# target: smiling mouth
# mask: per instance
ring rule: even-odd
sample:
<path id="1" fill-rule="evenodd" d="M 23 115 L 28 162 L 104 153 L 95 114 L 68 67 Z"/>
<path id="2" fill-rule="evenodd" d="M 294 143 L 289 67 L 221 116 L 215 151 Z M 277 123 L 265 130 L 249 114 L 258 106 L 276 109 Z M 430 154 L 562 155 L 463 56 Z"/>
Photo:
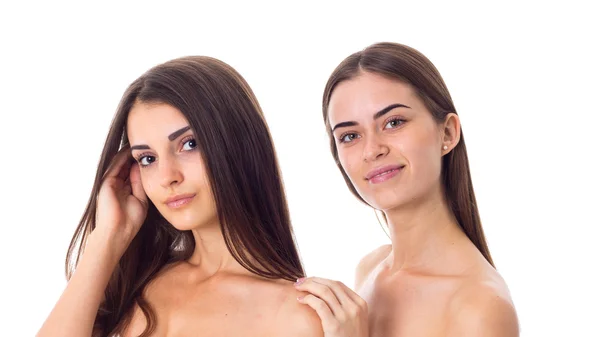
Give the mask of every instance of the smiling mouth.
<path id="1" fill-rule="evenodd" d="M 380 173 L 371 178 L 372 179 L 378 177 L 383 176 L 392 172 L 396 170 L 399 170 L 399 168 L 395 169 L 391 169 L 387 171 Z"/>
<path id="2" fill-rule="evenodd" d="M 375 184 L 381 183 L 390 179 L 394 177 L 400 173 L 404 167 L 405 166 L 398 166 L 400 167 L 391 168 L 385 171 L 379 173 L 375 175 L 371 176 L 367 179 L 370 183 Z"/>

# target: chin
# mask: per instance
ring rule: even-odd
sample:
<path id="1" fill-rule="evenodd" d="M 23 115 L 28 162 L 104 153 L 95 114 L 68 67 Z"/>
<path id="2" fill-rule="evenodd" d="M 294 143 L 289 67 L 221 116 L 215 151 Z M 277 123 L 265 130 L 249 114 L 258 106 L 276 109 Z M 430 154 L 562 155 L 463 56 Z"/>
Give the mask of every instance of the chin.
<path id="1" fill-rule="evenodd" d="M 373 198 L 365 199 L 370 206 L 378 210 L 384 211 L 400 207 L 408 202 L 401 200 L 396 199 L 398 198 L 382 198 L 381 196 L 377 198 Z"/>
<path id="2" fill-rule="evenodd" d="M 373 207 L 379 210 L 385 211 L 407 207 L 417 207 L 428 202 L 428 200 L 432 200 L 436 197 L 431 193 L 427 193 L 427 191 L 405 191 L 405 193 L 379 193 L 375 196 L 371 195 L 369 199 L 363 198 Z"/>
<path id="3" fill-rule="evenodd" d="M 186 231 L 191 230 L 197 228 L 196 224 L 184 223 L 180 221 L 169 221 L 170 224 L 176 229 L 180 231 Z"/>
<path id="4" fill-rule="evenodd" d="M 417 200 L 421 199 L 419 195 L 410 191 L 406 189 L 399 193 L 398 189 L 389 189 L 376 192 L 370 191 L 367 193 L 360 193 L 361 197 L 372 207 L 378 210 L 384 211 L 393 209 L 397 208 L 413 203 Z"/>
<path id="5" fill-rule="evenodd" d="M 178 214 L 176 215 L 171 215 L 165 218 L 171 223 L 173 227 L 180 231 L 184 231 L 208 227 L 212 225 L 218 224 L 216 213 L 213 217 L 208 217 L 204 214 L 199 216 L 195 214 Z"/>

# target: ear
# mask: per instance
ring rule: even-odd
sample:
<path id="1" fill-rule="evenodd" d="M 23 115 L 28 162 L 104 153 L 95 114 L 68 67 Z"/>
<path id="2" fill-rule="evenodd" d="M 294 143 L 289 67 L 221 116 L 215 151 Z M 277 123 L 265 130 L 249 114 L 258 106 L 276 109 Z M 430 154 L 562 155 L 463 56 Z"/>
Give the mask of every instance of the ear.
<path id="1" fill-rule="evenodd" d="M 448 113 L 442 126 L 442 146 L 441 150 L 443 155 L 449 153 L 458 143 L 460 139 L 461 131 L 460 121 L 458 115 L 455 113 Z"/>

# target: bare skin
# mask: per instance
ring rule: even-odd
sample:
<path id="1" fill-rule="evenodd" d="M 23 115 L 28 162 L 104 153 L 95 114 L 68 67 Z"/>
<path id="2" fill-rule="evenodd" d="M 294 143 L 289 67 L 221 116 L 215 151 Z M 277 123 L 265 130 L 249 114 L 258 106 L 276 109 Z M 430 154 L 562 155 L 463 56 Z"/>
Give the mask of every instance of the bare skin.
<path id="1" fill-rule="evenodd" d="M 364 71 L 358 77 L 339 83 L 332 94 L 328 112 L 341 164 L 357 191 L 366 202 L 385 213 L 391 235 L 392 244 L 380 247 L 362 259 L 357 268 L 355 289 L 368 305 L 368 334 L 355 334 L 355 336 L 390 337 L 413 336 L 510 337 L 519 335 L 518 320 L 506 283 L 462 231 L 444 199 L 441 180 L 441 159 L 455 147 L 460 138 L 460 123 L 457 114 L 448 114 L 443 122 L 437 123 L 410 85 Z M 363 322 L 346 322 L 357 331 L 361 329 Z M 386 173 L 374 178 L 373 171 L 385 167 Z"/>
<path id="2" fill-rule="evenodd" d="M 310 309 L 297 303 L 296 298 L 302 294 L 292 288 L 291 282 L 266 280 L 246 273 L 229 273 L 222 271 L 207 277 L 199 274 L 199 267 L 185 263 L 167 269 L 151 283 L 146 292 L 146 297 L 151 305 L 156 309 L 158 323 L 153 336 L 279 336 L 283 335 L 304 336 L 322 336 L 319 319 Z M 146 321 L 140 309 L 136 307 L 132 321 L 123 337 L 138 336 L 146 326 Z"/>
<path id="3" fill-rule="evenodd" d="M 344 284 L 340 282 L 317 277 L 311 277 L 298 280 L 295 285 L 297 289 L 307 293 L 307 294 L 298 298 L 299 302 L 305 304 L 317 313 L 321 321 L 325 337 L 359 337 L 368 336 L 368 309 L 367 302 Z"/>
<path id="4" fill-rule="evenodd" d="M 155 311 L 157 324 L 152 336 L 170 337 L 175 336 L 323 336 L 321 322 L 315 312 L 296 300 L 305 293 L 295 289 L 290 281 L 266 279 L 251 273 L 240 265 L 228 251 L 221 233 L 214 201 L 202 160 L 186 120 L 178 110 L 166 104 L 146 104 L 137 102 L 128 115 L 128 136 L 131 147 L 124 149 L 117 155 L 105 177 L 98 198 L 98 220 L 79 265 L 60 299 L 39 332 L 37 336 L 91 336 L 94 319 L 110 276 L 120 258 L 138 231 L 146 215 L 148 202 L 152 201 L 163 216 L 179 230 L 192 230 L 196 243 L 195 250 L 187 261 L 167 266 L 145 287 L 145 297 Z M 134 306 L 132 318 L 122 337 L 138 336 L 147 325 L 145 317 L 139 307 Z M 179 208 L 169 203 L 169 197 L 190 195 L 192 200 Z M 132 164 L 132 155 L 138 162 Z"/>

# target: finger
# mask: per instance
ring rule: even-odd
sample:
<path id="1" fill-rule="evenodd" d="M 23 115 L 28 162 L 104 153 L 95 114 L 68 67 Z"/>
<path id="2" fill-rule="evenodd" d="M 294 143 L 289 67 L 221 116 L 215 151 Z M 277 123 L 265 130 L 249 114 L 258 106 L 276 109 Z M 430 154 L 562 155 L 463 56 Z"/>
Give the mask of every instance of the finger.
<path id="1" fill-rule="evenodd" d="M 129 178 L 132 191 L 132 193 L 137 199 L 141 201 L 146 205 L 147 201 L 147 196 L 143 188 L 141 177 L 140 167 L 137 165 L 132 165 L 130 172 Z"/>
<path id="2" fill-rule="evenodd" d="M 129 157 L 126 162 L 122 165 L 120 170 L 117 177 L 129 183 L 130 178 L 130 174 L 131 168 L 133 164 L 134 159 L 133 159 L 130 154 Z"/>
<path id="3" fill-rule="evenodd" d="M 323 278 L 317 277 L 312 277 L 313 281 L 319 283 L 323 284 L 329 287 L 334 293 L 340 302 L 342 306 L 347 306 L 351 304 L 355 304 L 363 307 L 364 300 L 357 294 L 351 289 L 347 287 L 344 283 Z"/>
<path id="4" fill-rule="evenodd" d="M 113 171 L 116 169 L 115 166 L 118 166 L 119 158 L 125 157 L 126 156 L 126 152 L 129 152 L 129 148 L 124 147 L 124 148 L 119 149 L 115 155 L 110 160 L 108 167 L 105 172 L 105 174 Z"/>
<path id="5" fill-rule="evenodd" d="M 315 282 L 313 278 L 307 278 L 305 279 L 300 279 L 296 284 L 297 290 L 304 291 L 308 292 L 316 296 L 325 302 L 329 307 L 332 312 L 336 317 L 340 315 L 343 311 L 341 303 L 334 292 L 326 285 L 321 283 Z"/>
<path id="6" fill-rule="evenodd" d="M 350 302 L 354 302 L 348 295 L 344 288 L 348 288 L 341 282 L 335 281 L 323 278 L 317 277 L 312 277 L 313 282 L 327 286 L 333 292 L 340 302 L 341 305 L 345 306 L 349 304 Z"/>
<path id="7" fill-rule="evenodd" d="M 323 326 L 335 320 L 335 318 L 329 306 L 321 299 L 311 294 L 305 295 L 307 296 L 297 298 L 299 302 L 307 305 L 314 309 L 320 318 Z"/>
<path id="8" fill-rule="evenodd" d="M 103 179 L 109 177 L 118 177 L 122 171 L 124 165 L 129 162 L 130 153 L 130 149 L 128 147 L 124 147 L 114 156 L 107 170 L 103 176 Z"/>

